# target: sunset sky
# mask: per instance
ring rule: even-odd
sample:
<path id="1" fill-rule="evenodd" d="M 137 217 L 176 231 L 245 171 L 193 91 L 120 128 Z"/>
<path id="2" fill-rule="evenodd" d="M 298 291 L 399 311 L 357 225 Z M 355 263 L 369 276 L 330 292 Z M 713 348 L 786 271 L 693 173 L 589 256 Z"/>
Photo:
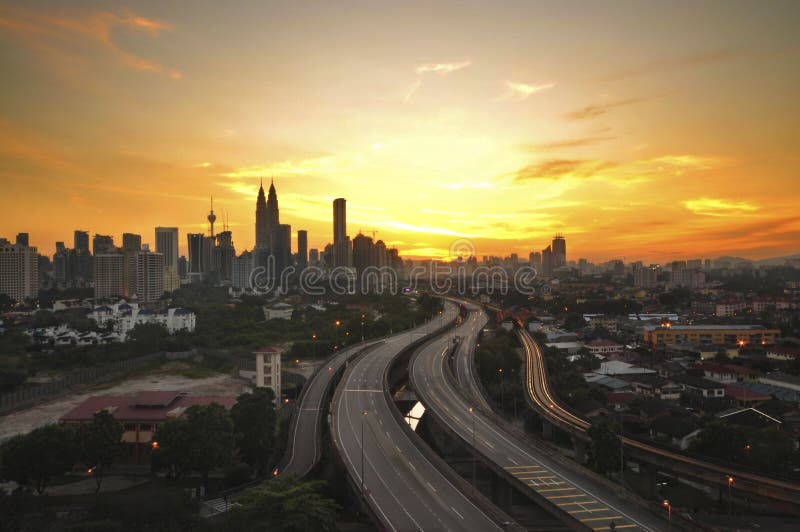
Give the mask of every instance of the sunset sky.
<path id="1" fill-rule="evenodd" d="M 332 199 L 348 198 L 348 234 L 372 232 L 407 256 L 445 257 L 454 239 L 470 239 L 479 255 L 540 251 L 557 231 L 567 236 L 568 259 L 660 261 L 730 255 L 759 258 L 800 253 L 800 2 L 666 2 L 578 2 L 130 2 L 0 2 L 0 235 L 10 239 L 25 230 L 42 253 L 51 254 L 57 239 L 71 247 L 74 228 L 113 235 L 120 245 L 122 232 L 140 233 L 152 245 L 154 226 L 179 226 L 183 253 L 188 232 L 203 232 L 211 194 L 220 225 L 228 217 L 237 251 L 252 248 L 258 178 L 275 178 L 282 222 L 309 231 L 309 246 L 321 248 L 332 239 Z"/>

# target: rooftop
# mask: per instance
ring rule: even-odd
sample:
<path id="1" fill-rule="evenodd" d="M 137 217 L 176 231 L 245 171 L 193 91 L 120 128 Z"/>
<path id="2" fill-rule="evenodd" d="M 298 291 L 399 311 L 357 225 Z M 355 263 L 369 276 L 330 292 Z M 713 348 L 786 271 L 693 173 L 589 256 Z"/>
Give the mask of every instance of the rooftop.
<path id="1" fill-rule="evenodd" d="M 191 406 L 217 403 L 229 409 L 236 403 L 236 397 L 230 396 L 190 396 L 178 391 L 147 391 L 132 395 L 114 396 L 91 396 L 61 417 L 60 422 L 78 422 L 91 421 L 95 414 L 103 410 L 109 411 L 117 421 L 123 422 L 134 421 L 145 421 L 158 422 L 179 417 Z"/>
<path id="2" fill-rule="evenodd" d="M 704 330 L 729 330 L 733 331 L 744 330 L 767 330 L 764 326 L 760 325 L 672 325 L 669 327 L 663 327 L 655 325 L 648 325 L 643 328 L 648 331 L 663 330 L 677 330 L 681 331 Z"/>

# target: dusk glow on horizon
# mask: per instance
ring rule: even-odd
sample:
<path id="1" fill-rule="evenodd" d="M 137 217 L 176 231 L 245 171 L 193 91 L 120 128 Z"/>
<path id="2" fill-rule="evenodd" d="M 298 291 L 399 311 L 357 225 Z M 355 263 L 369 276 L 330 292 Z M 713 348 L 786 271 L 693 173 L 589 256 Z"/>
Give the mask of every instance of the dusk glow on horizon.
<path id="1" fill-rule="evenodd" d="M 9 238 L 24 230 L 41 254 L 53 254 L 56 240 L 72 244 L 73 229 L 113 235 L 118 245 L 123 232 L 137 233 L 152 246 L 155 226 L 178 226 L 181 253 L 186 254 L 186 233 L 206 232 L 211 195 L 219 229 L 227 223 L 238 252 L 253 248 L 256 199 L 260 181 L 275 180 L 282 223 L 291 224 L 294 250 L 297 230 L 308 230 L 308 247 L 321 249 L 332 240 L 332 200 L 347 198 L 347 234 L 374 234 L 406 258 L 447 258 L 453 240 L 470 239 L 479 255 L 527 255 L 545 247 L 557 232 L 569 238 L 569 259 L 662 261 L 731 255 L 754 259 L 791 255 L 800 252 L 800 158 L 797 154 L 800 82 L 799 2 L 510 2 L 506 3 L 272 2 L 113 3 L 39 2 L 0 2 L 0 177 L 3 212 L 0 235 Z"/>

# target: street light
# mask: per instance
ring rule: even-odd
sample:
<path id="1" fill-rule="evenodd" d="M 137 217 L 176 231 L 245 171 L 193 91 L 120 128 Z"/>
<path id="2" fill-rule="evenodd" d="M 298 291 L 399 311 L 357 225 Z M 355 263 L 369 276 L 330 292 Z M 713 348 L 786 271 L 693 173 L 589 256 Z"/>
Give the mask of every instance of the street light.
<path id="1" fill-rule="evenodd" d="M 729 475 L 727 478 L 728 492 L 728 510 L 729 516 L 732 512 L 732 502 L 731 493 L 732 485 L 734 482 L 734 477 L 733 477 Z"/>
<path id="2" fill-rule="evenodd" d="M 339 328 L 341 324 L 341 321 L 337 319 L 335 322 L 336 330 L 336 342 L 335 349 L 338 349 L 339 343 Z"/>
<path id="3" fill-rule="evenodd" d="M 361 341 L 363 342 L 365 339 L 364 329 L 365 325 L 365 314 L 362 314 L 361 317 Z"/>
<path id="4" fill-rule="evenodd" d="M 498 372 L 500 376 L 500 384 L 501 404 L 501 410 L 504 409 L 504 373 L 503 368 L 498 368 Z"/>
<path id="5" fill-rule="evenodd" d="M 472 419 L 472 445 L 473 449 L 472 453 L 473 455 L 472 466 L 472 475 L 473 491 L 476 491 L 476 447 L 475 442 L 476 438 L 475 427 L 475 411 L 473 407 L 469 407 L 469 411 L 471 415 Z"/>
<path id="6" fill-rule="evenodd" d="M 668 529 L 671 530 L 671 505 L 668 500 L 664 500 L 662 504 L 664 506 L 668 513 Z"/>
<path id="7" fill-rule="evenodd" d="M 367 410 L 362 411 L 361 426 L 361 490 L 362 496 L 364 493 L 364 474 L 365 470 L 364 463 L 365 458 L 364 447 L 364 420 L 368 414 Z"/>
<path id="8" fill-rule="evenodd" d="M 313 332 L 312 337 L 312 358 L 316 359 L 316 346 L 317 334 Z"/>

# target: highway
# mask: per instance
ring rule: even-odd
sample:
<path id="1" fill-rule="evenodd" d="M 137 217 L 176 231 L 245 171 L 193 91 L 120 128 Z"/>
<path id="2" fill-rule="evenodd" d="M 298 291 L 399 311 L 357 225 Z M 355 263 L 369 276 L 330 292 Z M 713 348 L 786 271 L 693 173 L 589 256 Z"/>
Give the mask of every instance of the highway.
<path id="1" fill-rule="evenodd" d="M 475 369 L 473 353 L 479 333 L 488 321 L 488 317 L 481 307 L 472 303 L 457 300 L 468 309 L 468 314 L 464 325 L 458 329 L 463 331 L 466 325 L 470 331 L 470 337 L 461 339 L 458 345 L 454 361 L 455 375 L 461 390 L 473 404 L 490 412 L 491 407 L 478 384 L 478 377 L 474 373 Z"/>
<path id="2" fill-rule="evenodd" d="M 456 387 L 456 380 L 450 375 L 447 360 L 454 335 L 464 337 L 458 357 L 472 357 L 471 349 L 483 324 L 482 311 L 472 310 L 460 326 L 419 349 L 412 360 L 410 373 L 413 386 L 422 402 L 452 431 L 481 455 L 536 493 L 556 516 L 562 518 L 564 512 L 590 530 L 610 530 L 612 521 L 618 530 L 659 530 L 665 528 L 665 523 L 649 513 L 608 491 L 607 487 L 568 468 L 503 428 L 483 412 Z"/>
<path id="3" fill-rule="evenodd" d="M 321 436 L 323 403 L 328 393 L 334 377 L 347 362 L 363 351 L 382 342 L 384 340 L 369 340 L 343 350 L 331 357 L 318 369 L 307 383 L 299 404 L 297 405 L 290 444 L 290 458 L 286 465 L 278 472 L 282 476 L 293 475 L 299 477 L 303 477 L 309 473 L 321 458 Z"/>
<path id="4" fill-rule="evenodd" d="M 632 451 L 645 455 L 649 455 L 649 459 L 657 459 L 675 471 L 687 472 L 697 477 L 724 487 L 729 476 L 734 479 L 734 486 L 736 490 L 746 491 L 794 504 L 800 504 L 800 485 L 794 482 L 774 478 L 747 471 L 721 465 L 695 458 L 638 440 L 623 436 L 622 440 L 625 452 Z M 572 413 L 560 403 L 550 389 L 543 354 L 538 344 L 524 328 L 518 328 L 518 335 L 526 353 L 526 392 L 534 407 L 555 425 L 570 432 L 584 436 L 591 423 Z"/>
<path id="5" fill-rule="evenodd" d="M 414 340 L 455 319 L 457 313 L 455 305 L 448 303 L 442 316 L 413 331 L 393 336 L 368 353 L 351 363 L 336 391 L 332 407 L 331 430 L 335 446 L 342 457 L 348 473 L 358 488 L 363 487 L 365 499 L 385 528 L 396 531 L 419 530 L 466 530 L 483 531 L 500 530 L 499 526 L 449 481 L 422 453 L 408 437 L 392 411 L 391 399 L 385 389 L 387 372 L 392 362 L 402 350 Z"/>

